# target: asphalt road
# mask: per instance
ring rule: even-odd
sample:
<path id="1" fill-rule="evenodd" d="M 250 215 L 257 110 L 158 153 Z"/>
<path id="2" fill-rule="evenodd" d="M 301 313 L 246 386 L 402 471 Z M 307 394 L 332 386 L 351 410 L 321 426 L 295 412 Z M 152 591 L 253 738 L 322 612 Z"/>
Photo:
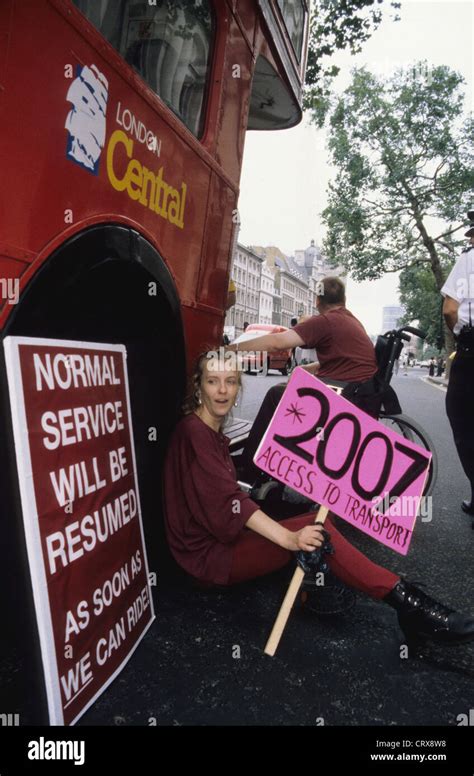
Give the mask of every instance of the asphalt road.
<path id="1" fill-rule="evenodd" d="M 429 649 L 422 658 L 404 658 L 395 611 L 358 593 L 355 607 L 345 614 L 324 619 L 296 605 L 275 658 L 266 657 L 262 651 L 287 586 L 288 570 L 231 590 L 206 592 L 188 589 L 183 583 L 158 581 L 156 597 L 157 619 L 125 670 L 80 721 L 80 725 L 409 725 L 457 725 L 457 717 L 474 709 L 474 645 Z M 472 559 L 474 536 L 469 518 L 460 511 L 459 503 L 467 494 L 467 484 L 456 455 L 444 408 L 444 390 L 424 381 L 426 370 L 414 369 L 405 377 L 402 372 L 394 381 L 404 412 L 419 421 L 430 433 L 439 455 L 440 471 L 433 497 L 433 520 L 418 523 L 408 556 L 397 555 L 344 523 L 344 534 L 371 558 L 414 581 L 424 581 L 429 592 L 454 607 L 474 613 L 473 595 L 474 575 Z M 244 401 L 235 413 L 252 419 L 268 387 L 283 379 L 275 374 L 267 377 L 245 376 Z"/>

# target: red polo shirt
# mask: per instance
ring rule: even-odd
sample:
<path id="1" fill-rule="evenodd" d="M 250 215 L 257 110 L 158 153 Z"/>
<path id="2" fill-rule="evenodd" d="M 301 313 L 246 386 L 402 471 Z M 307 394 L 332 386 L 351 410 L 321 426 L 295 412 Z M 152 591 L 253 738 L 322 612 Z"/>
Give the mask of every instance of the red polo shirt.
<path id="1" fill-rule="evenodd" d="M 374 347 L 364 328 L 358 319 L 344 307 L 339 307 L 322 314 L 313 316 L 302 323 L 295 326 L 294 331 L 298 333 L 307 348 L 316 348 L 320 368 L 317 377 L 331 377 L 336 380 L 356 382 L 363 382 L 373 376 L 377 370 L 377 366 Z"/>
<path id="2" fill-rule="evenodd" d="M 193 413 L 182 418 L 175 428 L 168 448 L 164 470 L 165 521 L 168 541 L 173 556 L 182 568 L 197 579 L 223 585 L 228 583 L 232 562 L 233 546 L 237 537 L 254 512 L 260 508 L 237 485 L 235 469 L 228 449 L 229 440 L 224 434 L 216 432 Z"/>

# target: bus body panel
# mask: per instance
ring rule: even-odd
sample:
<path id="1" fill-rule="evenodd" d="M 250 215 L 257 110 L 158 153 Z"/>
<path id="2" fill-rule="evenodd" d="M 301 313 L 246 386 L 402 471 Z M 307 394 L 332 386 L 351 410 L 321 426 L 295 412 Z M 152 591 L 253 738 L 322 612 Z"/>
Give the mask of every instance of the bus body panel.
<path id="1" fill-rule="evenodd" d="M 223 182 L 217 175 L 213 174 L 211 183 L 206 228 L 203 244 L 203 252 L 206 257 L 206 261 L 201 263 L 198 291 L 198 300 L 202 304 L 219 309 L 225 309 L 228 286 L 228 272 L 227 255 L 231 248 L 235 224 L 238 218 L 235 195 Z M 221 250 L 224 245 L 226 250 Z"/>
<path id="2" fill-rule="evenodd" d="M 276 66 L 273 49 L 265 43 L 265 28 L 256 0 L 215 0 L 216 33 L 209 87 L 205 132 L 200 143 L 69 0 L 7 0 L 0 12 L 0 35 L 9 42 L 0 61 L 2 123 L 0 161 L 5 182 L 0 192 L 0 276 L 21 278 L 21 290 L 31 274 L 24 262 L 34 263 L 34 272 L 48 256 L 48 249 L 78 229 L 93 223 L 130 222 L 152 241 L 172 272 L 182 304 L 188 308 L 205 303 L 219 338 L 222 328 L 235 225 L 238 191 L 253 70 L 260 51 Z M 69 135 L 64 125 L 74 104 L 66 97 L 81 68 L 95 66 L 107 83 L 106 136 L 95 175 L 66 156 Z M 194 326 L 185 336 L 192 354 L 200 347 Z M 12 307 L 1 298 L 0 325 L 4 326 Z"/>
<path id="3" fill-rule="evenodd" d="M 228 33 L 228 43 L 222 76 L 221 91 L 221 101 L 217 123 L 217 138 L 216 157 L 219 164 L 227 173 L 233 181 L 239 182 L 243 155 L 249 108 L 249 101 L 254 64 L 252 54 L 249 50 L 240 28 L 235 19 L 231 18 Z"/>
<path id="4" fill-rule="evenodd" d="M 188 303 L 194 298 L 199 268 L 210 178 L 210 170 L 179 136 L 132 91 L 123 99 L 124 89 L 119 77 L 84 40 L 77 39 L 74 49 L 60 43 L 57 53 L 47 64 L 34 43 L 32 26 L 25 23 L 15 25 L 12 45 L 21 60 L 30 51 L 29 67 L 15 73 L 10 59 L 7 83 L 8 109 L 5 113 L 3 170 L 12 187 L 2 187 L 2 242 L 20 246 L 35 254 L 65 229 L 65 224 L 92 219 L 100 213 L 117 213 L 129 218 L 154 235 L 161 254 L 171 262 L 183 302 Z M 65 68 L 71 65 L 75 74 L 80 63 L 95 64 L 108 80 L 107 125 L 105 143 L 100 157 L 98 174 L 94 175 L 66 156 L 67 132 L 64 125 L 71 106 L 66 97 L 72 79 L 64 77 Z M 48 46 L 53 50 L 54 38 L 66 39 L 63 19 L 53 12 L 46 25 L 51 34 Z M 29 74 L 43 69 L 48 72 L 48 91 L 29 90 Z M 142 138 L 146 130 L 152 145 L 154 136 L 160 145 L 160 155 L 137 140 L 130 131 L 131 123 L 140 129 Z M 21 143 L 23 128 L 34 131 L 35 142 Z M 177 194 L 166 198 L 170 186 Z M 29 174 L 19 174 L 19 163 Z"/>
<path id="5" fill-rule="evenodd" d="M 250 49 L 254 51 L 255 32 L 258 22 L 258 18 L 255 12 L 255 4 L 254 0 L 228 0 L 233 8 L 233 12 L 237 21 L 238 21 L 246 38 Z"/>
<path id="6" fill-rule="evenodd" d="M 12 9 L 13 0 L 3 0 L 0 4 L 0 111 L 3 97 L 3 89 L 5 70 L 7 59 L 9 46 L 10 20 Z"/>

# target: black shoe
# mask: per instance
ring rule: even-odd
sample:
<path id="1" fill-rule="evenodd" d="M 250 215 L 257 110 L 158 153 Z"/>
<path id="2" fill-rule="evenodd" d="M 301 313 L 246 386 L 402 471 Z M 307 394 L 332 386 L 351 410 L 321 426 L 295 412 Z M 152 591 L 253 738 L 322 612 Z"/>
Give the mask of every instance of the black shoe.
<path id="1" fill-rule="evenodd" d="M 461 507 L 464 512 L 469 515 L 474 516 L 474 505 L 472 501 L 463 500 Z"/>
<path id="2" fill-rule="evenodd" d="M 394 588 L 383 600 L 397 610 L 399 624 L 405 636 L 408 645 L 419 646 L 429 639 L 437 644 L 451 645 L 463 643 L 474 639 L 474 618 L 457 612 L 437 601 L 415 586 L 401 579 Z"/>

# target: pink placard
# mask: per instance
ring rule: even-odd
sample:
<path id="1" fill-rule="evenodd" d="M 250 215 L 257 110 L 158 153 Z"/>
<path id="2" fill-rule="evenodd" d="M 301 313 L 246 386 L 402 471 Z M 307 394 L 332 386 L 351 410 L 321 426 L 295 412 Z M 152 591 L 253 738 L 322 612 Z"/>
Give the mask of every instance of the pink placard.
<path id="1" fill-rule="evenodd" d="M 254 457 L 255 464 L 270 475 L 316 503 L 326 506 L 333 512 L 377 540 L 403 555 L 408 551 L 431 458 L 430 453 L 378 422 L 303 369 L 297 368 L 293 373 L 288 385 Z"/>

